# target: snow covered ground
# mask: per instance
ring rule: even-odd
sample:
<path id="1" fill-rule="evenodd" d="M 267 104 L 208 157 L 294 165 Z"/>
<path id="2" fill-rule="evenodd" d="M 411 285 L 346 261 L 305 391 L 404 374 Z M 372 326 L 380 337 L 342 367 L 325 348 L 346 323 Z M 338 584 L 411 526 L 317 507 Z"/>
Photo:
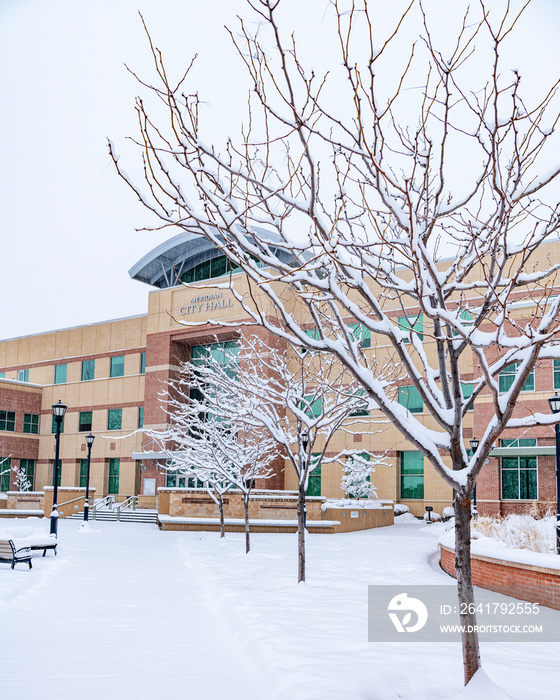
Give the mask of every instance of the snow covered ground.
<path id="1" fill-rule="evenodd" d="M 244 555 L 243 534 L 229 534 L 221 541 L 216 533 L 160 532 L 155 526 L 125 523 L 92 523 L 90 531 L 80 531 L 79 521 L 60 521 L 59 555 L 34 556 L 33 567 L 0 565 L 0 698 L 7 700 L 40 697 L 44 700 L 96 699 L 275 700 L 431 700 L 446 698 L 490 700 L 507 696 L 490 690 L 487 678 L 476 679 L 479 687 L 462 691 L 462 665 L 459 644 L 376 644 L 367 642 L 367 585 L 375 583 L 455 584 L 437 565 L 436 543 L 443 526 L 405 523 L 382 529 L 335 535 L 308 536 L 308 583 L 296 585 L 296 535 L 286 534 L 253 534 L 251 554 Z M 489 678 L 516 700 L 551 700 L 558 697 L 560 644 L 530 643 L 485 643 L 482 648 L 484 667 Z M 0 521 L 0 530 L 35 527 L 48 530 L 47 520 Z"/>

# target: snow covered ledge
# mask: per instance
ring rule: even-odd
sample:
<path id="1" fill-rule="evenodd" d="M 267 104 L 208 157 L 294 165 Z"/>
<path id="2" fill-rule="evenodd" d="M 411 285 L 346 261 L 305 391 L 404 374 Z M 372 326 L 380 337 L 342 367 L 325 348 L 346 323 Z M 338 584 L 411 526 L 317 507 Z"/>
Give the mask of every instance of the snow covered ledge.
<path id="1" fill-rule="evenodd" d="M 489 538 L 471 541 L 471 555 L 473 583 L 477 586 L 522 600 L 537 603 L 560 611 L 560 556 L 510 548 Z M 441 568 L 452 576 L 455 576 L 455 561 L 454 534 L 451 530 L 441 538 L 439 543 Z"/>

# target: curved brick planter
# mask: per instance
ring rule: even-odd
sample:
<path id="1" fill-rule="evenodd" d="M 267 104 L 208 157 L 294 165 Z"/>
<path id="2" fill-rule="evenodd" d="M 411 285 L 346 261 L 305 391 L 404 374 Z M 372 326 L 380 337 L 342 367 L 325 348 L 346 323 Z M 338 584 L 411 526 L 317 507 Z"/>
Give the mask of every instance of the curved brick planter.
<path id="1" fill-rule="evenodd" d="M 504 560 L 472 553 L 471 558 L 473 583 L 477 586 L 519 599 L 540 604 L 560 611 L 560 570 L 556 569 Z M 455 552 L 452 548 L 440 543 L 440 564 L 443 570 L 455 578 Z"/>

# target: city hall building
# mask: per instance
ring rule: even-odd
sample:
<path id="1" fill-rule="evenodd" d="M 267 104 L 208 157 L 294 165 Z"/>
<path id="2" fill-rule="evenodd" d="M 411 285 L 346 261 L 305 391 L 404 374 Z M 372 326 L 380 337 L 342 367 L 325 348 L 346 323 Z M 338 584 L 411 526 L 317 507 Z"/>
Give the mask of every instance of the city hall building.
<path id="1" fill-rule="evenodd" d="M 34 491 L 53 484 L 54 440 L 55 425 L 51 407 L 60 399 L 67 406 L 60 443 L 61 468 L 58 485 L 69 487 L 85 486 L 87 463 L 86 434 L 96 435 L 91 458 L 91 484 L 96 490 L 96 497 L 112 494 L 119 500 L 135 495 L 156 499 L 160 487 L 192 487 L 192 479 L 166 470 L 165 460 L 141 428 L 163 429 L 167 416 L 160 394 L 183 361 L 217 343 L 243 343 L 243 336 L 257 332 L 264 342 L 273 341 L 262 328 L 238 324 L 250 320 L 230 290 L 212 286 L 230 280 L 240 294 L 248 290 L 245 276 L 231 267 L 229 261 L 205 239 L 184 232 L 155 248 L 130 269 L 130 277 L 153 287 L 147 298 L 147 312 L 143 315 L 0 341 L 0 457 L 5 458 L 0 469 L 0 491 L 16 490 L 14 466 L 25 472 Z M 502 513 L 525 511 L 533 502 L 549 503 L 556 500 L 554 429 L 542 426 L 520 435 L 511 430 L 504 434 L 481 473 L 476 490 L 479 512 Z M 429 505 L 437 512 L 452 504 L 452 492 L 430 465 L 391 425 L 380 433 L 376 424 L 370 432 L 364 423 L 360 432 L 350 435 L 342 431 L 333 440 L 331 450 L 337 452 L 345 447 L 387 456 L 387 465 L 377 466 L 373 478 L 379 498 L 407 504 L 412 512 L 420 516 Z M 560 386 L 560 360 L 540 362 L 524 386 L 523 403 L 526 410 L 548 412 L 547 398 Z M 341 498 L 342 467 L 332 464 L 320 466 L 310 478 L 310 494 Z M 483 435 L 492 407 L 490 396 L 480 396 L 465 421 L 464 440 Z M 278 463 L 274 477 L 261 485 L 266 489 L 297 489 L 296 478 L 288 464 Z M 428 428 L 433 424 L 413 386 L 404 385 L 398 395 Z M 550 257 L 560 259 L 560 243 L 550 244 Z M 520 318 L 529 311 L 521 304 L 514 311 Z M 506 371 L 500 378 L 505 390 L 511 378 Z M 229 326 L 209 325 L 208 320 L 228 322 Z M 268 312 L 266 299 L 261 299 L 264 313 Z M 375 353 L 375 347 L 365 347 L 364 352 Z"/>

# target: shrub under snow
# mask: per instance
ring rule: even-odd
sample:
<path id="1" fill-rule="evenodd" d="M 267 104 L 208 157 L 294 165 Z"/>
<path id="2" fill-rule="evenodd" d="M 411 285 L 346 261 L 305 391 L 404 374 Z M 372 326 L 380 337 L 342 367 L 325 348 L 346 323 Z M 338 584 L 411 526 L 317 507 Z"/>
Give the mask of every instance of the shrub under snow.
<path id="1" fill-rule="evenodd" d="M 556 519 L 553 515 L 536 521 L 531 515 L 521 515 L 511 514 L 504 518 L 484 516 L 479 516 L 477 520 L 471 522 L 471 533 L 474 538 L 481 535 L 495 539 L 509 547 L 517 549 L 524 549 L 544 553 L 552 553 L 555 548 L 555 531 Z"/>
<path id="2" fill-rule="evenodd" d="M 425 521 L 431 520 L 433 522 L 441 521 L 441 515 L 436 512 L 432 511 L 428 514 L 428 512 L 425 513 L 423 517 Z M 430 515 L 429 519 L 428 516 L 429 515 Z"/>
<path id="3" fill-rule="evenodd" d="M 401 504 L 396 503 L 394 506 L 394 513 L 395 517 L 402 515 L 403 513 L 407 513 L 409 512 L 409 508 L 407 505 Z"/>

